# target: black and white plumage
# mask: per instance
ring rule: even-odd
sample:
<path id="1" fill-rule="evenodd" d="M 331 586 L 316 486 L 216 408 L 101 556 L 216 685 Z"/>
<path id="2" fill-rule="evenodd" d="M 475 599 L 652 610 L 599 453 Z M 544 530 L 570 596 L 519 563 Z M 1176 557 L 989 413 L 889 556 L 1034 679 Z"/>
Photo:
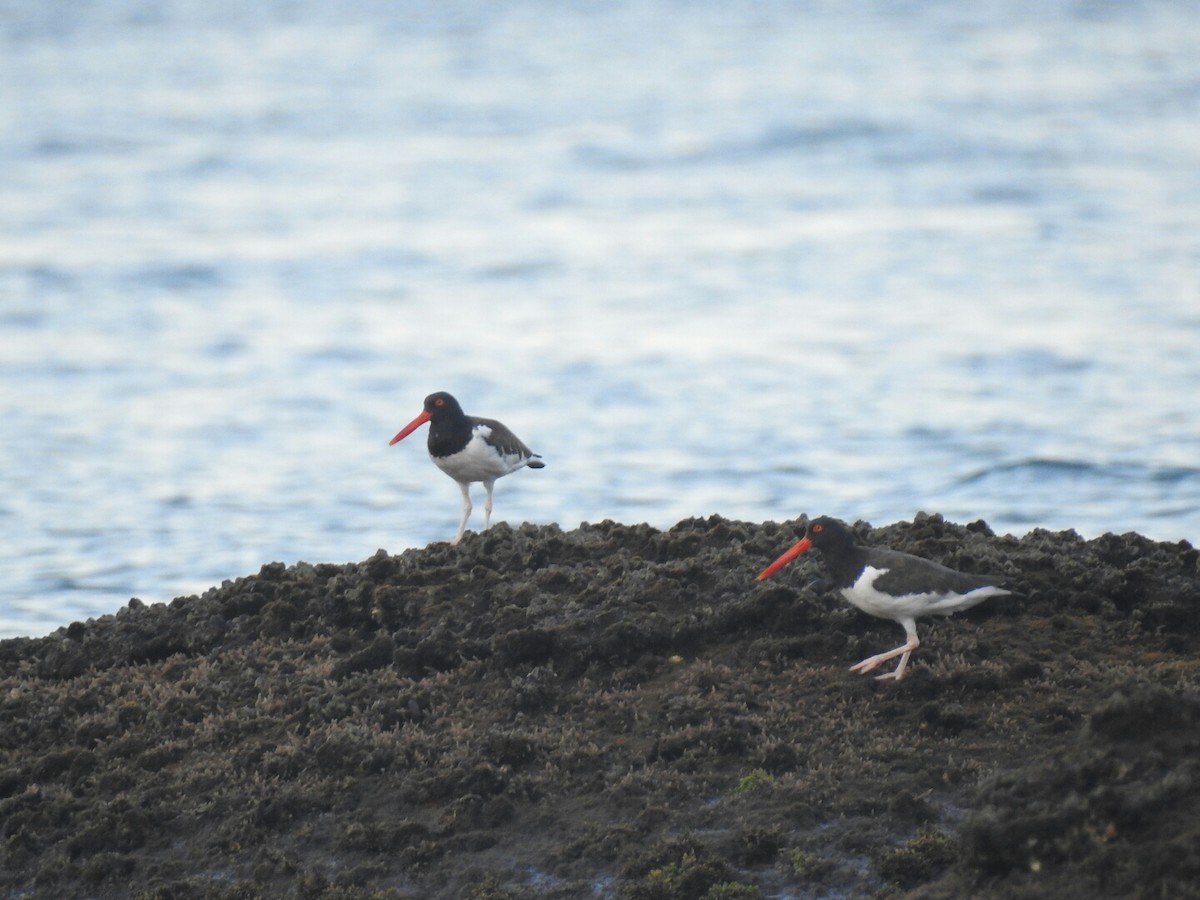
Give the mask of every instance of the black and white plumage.
<path id="1" fill-rule="evenodd" d="M 544 467 L 541 457 L 533 452 L 504 425 L 496 420 L 466 415 L 457 400 L 447 392 L 437 392 L 425 398 L 423 411 L 399 432 L 388 444 L 393 445 L 407 436 L 424 423 L 429 422 L 428 451 L 433 462 L 460 485 L 463 499 L 462 515 L 457 532 L 450 544 L 457 544 L 462 539 L 468 519 L 473 508 L 469 493 L 469 483 L 482 482 L 486 491 L 484 530 L 489 527 L 494 483 L 498 478 L 525 467 L 539 469 Z"/>
<path id="2" fill-rule="evenodd" d="M 906 642 L 897 648 L 865 659 L 850 668 L 852 672 L 867 673 L 899 655 L 900 661 L 895 670 L 877 678 L 902 680 L 911 654 L 919 647 L 915 619 L 929 615 L 949 615 L 972 607 L 990 597 L 1010 595 L 1011 591 L 997 585 L 997 579 L 960 572 L 923 558 L 885 548 L 861 547 L 852 533 L 840 520 L 821 516 L 810 523 L 803 538 L 758 575 L 760 581 L 770 576 L 810 548 L 820 549 L 830 573 L 833 585 L 849 603 L 871 615 L 896 621 L 906 630 Z"/>

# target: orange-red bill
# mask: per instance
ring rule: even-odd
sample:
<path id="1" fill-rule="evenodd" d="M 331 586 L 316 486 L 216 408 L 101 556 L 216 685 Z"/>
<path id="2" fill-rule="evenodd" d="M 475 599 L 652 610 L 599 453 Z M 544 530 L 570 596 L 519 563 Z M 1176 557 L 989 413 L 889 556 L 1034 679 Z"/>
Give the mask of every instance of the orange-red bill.
<path id="1" fill-rule="evenodd" d="M 812 541 L 806 536 L 784 553 L 757 576 L 758 581 L 764 580 L 785 566 L 812 546 Z"/>
<path id="2" fill-rule="evenodd" d="M 420 426 L 430 420 L 431 416 L 430 412 L 423 411 L 390 440 L 389 445 L 393 445 L 406 437 Z"/>

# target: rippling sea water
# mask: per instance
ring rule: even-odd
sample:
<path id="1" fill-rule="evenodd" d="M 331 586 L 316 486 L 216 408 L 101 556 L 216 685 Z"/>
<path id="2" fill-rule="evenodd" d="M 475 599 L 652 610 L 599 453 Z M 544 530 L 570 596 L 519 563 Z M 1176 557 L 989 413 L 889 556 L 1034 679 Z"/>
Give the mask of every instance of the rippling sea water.
<path id="1" fill-rule="evenodd" d="M 925 510 L 1019 534 L 1035 527 L 1141 533 L 1168 540 L 1200 538 L 1200 53 L 1200 5 L 1182 2 L 996 2 L 448 3 L 189 0 L 79 4 L 9 0 L 0 8 L 0 636 L 46 633 L 73 620 L 113 612 L 132 596 L 161 602 L 255 570 L 270 560 L 346 561 L 448 538 L 458 522 L 459 490 L 426 459 L 423 433 L 389 449 L 386 442 L 434 390 L 451 390 L 470 412 L 502 419 L 548 461 L 497 483 L 496 521 L 647 521 L 662 528 L 691 515 L 781 520 L 806 512 L 886 523 Z"/>

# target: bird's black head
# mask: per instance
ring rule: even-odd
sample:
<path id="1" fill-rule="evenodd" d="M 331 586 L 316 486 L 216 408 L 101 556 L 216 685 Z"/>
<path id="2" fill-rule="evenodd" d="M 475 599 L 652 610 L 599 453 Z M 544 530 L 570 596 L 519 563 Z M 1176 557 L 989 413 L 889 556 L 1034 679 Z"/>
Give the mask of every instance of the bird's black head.
<path id="1" fill-rule="evenodd" d="M 857 544 L 855 536 L 843 521 L 827 516 L 821 516 L 809 522 L 805 536 L 814 548 L 821 550 L 826 550 L 841 547 L 851 547 Z"/>
<path id="2" fill-rule="evenodd" d="M 402 440 L 426 422 L 432 422 L 430 437 L 431 442 L 434 438 L 434 432 L 440 424 L 443 429 L 448 428 L 453 429 L 457 426 L 465 427 L 469 432 L 470 426 L 457 401 L 453 396 L 445 392 L 438 392 L 425 397 L 423 411 L 390 440 L 389 445 L 393 445 Z"/>
<path id="3" fill-rule="evenodd" d="M 446 392 L 436 392 L 426 397 L 424 401 L 424 411 L 428 413 L 432 419 L 438 419 L 444 416 L 459 416 L 463 415 L 461 406 L 453 396 Z"/>
<path id="4" fill-rule="evenodd" d="M 760 581 L 768 577 L 811 548 L 815 548 L 825 552 L 827 561 L 852 556 L 857 545 L 853 535 L 842 521 L 826 516 L 822 516 L 808 522 L 805 535 L 794 545 L 758 575 Z"/>

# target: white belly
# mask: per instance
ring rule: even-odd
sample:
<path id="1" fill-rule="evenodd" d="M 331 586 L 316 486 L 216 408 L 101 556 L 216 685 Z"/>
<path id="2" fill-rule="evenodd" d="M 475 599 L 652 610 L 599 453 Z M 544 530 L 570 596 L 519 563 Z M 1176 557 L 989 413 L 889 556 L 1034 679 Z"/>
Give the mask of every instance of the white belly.
<path id="1" fill-rule="evenodd" d="M 477 426 L 471 440 L 462 451 L 447 457 L 431 457 L 432 461 L 444 472 L 460 483 L 492 481 L 525 466 L 529 460 L 517 454 L 501 455 L 494 446 L 487 443 L 485 437 L 491 432 L 487 426 Z"/>
<path id="2" fill-rule="evenodd" d="M 873 585 L 877 578 L 890 570 L 867 566 L 855 584 L 841 591 L 844 599 L 861 610 L 874 616 L 896 620 L 912 619 L 929 615 L 948 615 L 974 606 L 991 596 L 1007 595 L 1011 592 L 1001 587 L 985 586 L 963 593 L 924 593 L 895 596 L 876 590 Z"/>

